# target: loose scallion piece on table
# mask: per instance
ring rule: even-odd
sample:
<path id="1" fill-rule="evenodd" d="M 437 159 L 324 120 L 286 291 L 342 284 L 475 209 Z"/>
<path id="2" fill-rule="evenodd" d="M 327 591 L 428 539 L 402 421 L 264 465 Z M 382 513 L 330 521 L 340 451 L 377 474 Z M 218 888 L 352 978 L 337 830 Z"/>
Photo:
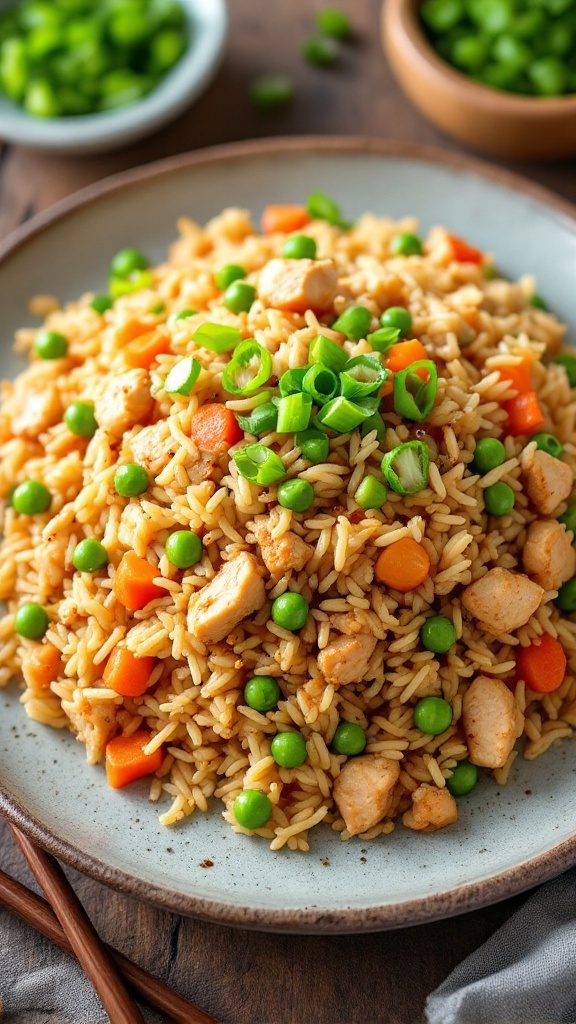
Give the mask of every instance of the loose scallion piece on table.
<path id="1" fill-rule="evenodd" d="M 372 320 L 372 315 L 369 310 L 362 306 L 358 305 L 354 305 L 347 308 L 337 319 L 332 325 L 332 329 L 345 334 L 347 338 L 356 341 L 366 337 Z"/>
<path id="2" fill-rule="evenodd" d="M 394 391 L 393 398 L 395 412 L 402 418 L 417 422 L 424 421 L 433 408 L 438 386 L 438 376 L 435 364 L 430 360 L 418 360 L 394 376 Z M 421 370 L 428 379 L 423 379 L 419 372 Z"/>
<path id="3" fill-rule="evenodd" d="M 286 473 L 283 461 L 272 449 L 257 443 L 245 446 L 235 453 L 233 457 L 239 473 L 250 482 L 263 486 L 268 486 L 284 478 Z"/>
<path id="4" fill-rule="evenodd" d="M 300 393 L 302 390 L 302 383 L 308 367 L 300 367 L 288 370 L 280 377 L 278 385 L 281 397 L 285 397 L 292 394 Z"/>
<path id="5" fill-rule="evenodd" d="M 225 368 L 222 379 L 222 385 L 227 392 L 234 395 L 249 395 L 265 384 L 272 374 L 273 362 L 271 354 L 266 349 L 253 339 L 248 339 L 237 346 L 230 361 Z"/>
<path id="6" fill-rule="evenodd" d="M 386 352 L 400 339 L 400 329 L 389 327 L 382 327 L 377 330 L 367 335 L 367 341 L 375 351 L 382 353 Z"/>
<path id="7" fill-rule="evenodd" d="M 388 371 L 380 362 L 377 357 L 368 355 L 361 355 L 349 360 L 344 371 L 340 373 L 340 389 L 343 396 L 353 400 L 365 397 L 379 391 L 388 376 Z"/>
<path id="8" fill-rule="evenodd" d="M 337 395 L 339 388 L 339 382 L 337 376 L 327 367 L 320 363 L 315 363 L 305 373 L 302 383 L 302 390 L 312 397 L 314 404 L 322 406 Z"/>
<path id="9" fill-rule="evenodd" d="M 321 363 L 337 374 L 344 370 L 349 358 L 347 353 L 342 347 L 332 340 L 320 334 L 311 342 L 309 350 L 309 359 L 310 363 Z"/>
<path id="10" fill-rule="evenodd" d="M 312 396 L 301 392 L 296 394 L 288 395 L 280 399 L 278 406 L 278 417 L 276 429 L 278 433 L 295 433 L 307 428 L 310 420 L 312 405 Z"/>
<path id="11" fill-rule="evenodd" d="M 319 464 L 325 462 L 328 457 L 330 446 L 329 439 L 326 434 L 319 430 L 313 429 L 306 429 L 308 430 L 298 432 L 295 437 L 295 444 L 300 449 L 302 456 L 314 464 Z"/>
<path id="12" fill-rule="evenodd" d="M 272 402 L 268 402 L 256 407 L 249 416 L 243 416 L 237 415 L 237 420 L 241 428 L 246 432 L 255 436 L 270 432 L 276 429 L 278 414 L 277 406 Z"/>
<path id="13" fill-rule="evenodd" d="M 196 344 L 218 354 L 230 351 L 240 344 L 242 340 L 241 333 L 238 328 L 211 322 L 205 322 L 193 334 L 192 339 Z"/>
<path id="14" fill-rule="evenodd" d="M 199 361 L 193 357 L 189 356 L 176 363 L 169 372 L 164 382 L 164 390 L 170 394 L 178 394 L 186 396 L 190 395 L 201 371 L 202 367 Z"/>
<path id="15" fill-rule="evenodd" d="M 415 494 L 427 487 L 430 459 L 430 454 L 427 444 L 416 440 L 401 444 L 383 456 L 381 466 L 383 475 L 390 486 L 395 492 L 403 496 Z"/>

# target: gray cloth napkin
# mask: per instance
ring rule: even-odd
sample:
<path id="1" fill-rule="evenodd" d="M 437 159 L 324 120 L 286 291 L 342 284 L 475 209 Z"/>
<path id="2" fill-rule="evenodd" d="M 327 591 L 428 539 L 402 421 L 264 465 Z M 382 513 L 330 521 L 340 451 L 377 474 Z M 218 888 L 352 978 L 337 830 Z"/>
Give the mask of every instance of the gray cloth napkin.
<path id="1" fill-rule="evenodd" d="M 428 1024 L 576 1024 L 576 867 L 537 890 L 517 912 L 483 945 L 460 964 L 427 1000 L 426 1011 Z"/>

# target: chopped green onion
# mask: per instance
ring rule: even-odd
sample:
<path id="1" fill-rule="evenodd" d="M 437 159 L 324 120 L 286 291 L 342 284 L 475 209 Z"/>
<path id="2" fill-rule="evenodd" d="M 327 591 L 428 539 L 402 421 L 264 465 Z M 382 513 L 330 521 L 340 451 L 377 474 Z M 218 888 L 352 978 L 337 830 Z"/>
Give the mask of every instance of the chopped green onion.
<path id="1" fill-rule="evenodd" d="M 233 457 L 239 473 L 250 482 L 263 486 L 267 486 L 280 480 L 287 474 L 281 458 L 269 448 L 260 444 L 255 443 L 247 446 L 234 453 Z"/>
<path id="2" fill-rule="evenodd" d="M 339 205 L 329 196 L 320 191 L 315 191 L 308 196 L 306 206 L 307 212 L 312 219 L 324 220 L 333 225 L 344 228 L 348 226 L 343 222 Z"/>
<path id="3" fill-rule="evenodd" d="M 241 428 L 248 433 L 256 436 L 276 430 L 278 411 L 275 404 L 271 402 L 268 402 L 256 407 L 249 416 L 243 416 L 237 415 L 236 418 Z"/>
<path id="4" fill-rule="evenodd" d="M 323 405 L 337 395 L 339 388 L 338 378 L 329 368 L 319 363 L 314 363 L 306 372 L 302 382 L 302 390 L 311 396 L 316 405 Z"/>
<path id="5" fill-rule="evenodd" d="M 189 356 L 176 363 L 169 372 L 164 382 L 164 390 L 170 394 L 177 394 L 189 396 L 200 374 L 202 367 L 199 361 L 193 357 Z"/>
<path id="6" fill-rule="evenodd" d="M 427 445 L 417 440 L 401 444 L 383 456 L 381 466 L 383 475 L 393 490 L 403 496 L 415 494 L 427 487 L 430 459 L 430 453 Z"/>
<path id="7" fill-rule="evenodd" d="M 371 475 L 366 475 L 362 481 L 354 495 L 354 499 L 361 508 L 366 509 L 377 509 L 382 507 L 385 503 L 387 499 L 387 490 L 383 483 Z"/>
<path id="8" fill-rule="evenodd" d="M 387 378 L 389 371 L 379 362 L 378 357 L 361 355 L 352 359 L 347 363 L 345 371 L 340 373 L 341 394 L 345 397 L 354 400 L 365 397 L 379 391 Z"/>
<path id="9" fill-rule="evenodd" d="M 369 310 L 362 306 L 355 305 L 347 308 L 332 325 L 332 329 L 343 333 L 350 339 L 356 341 L 366 337 L 372 319 L 372 315 Z"/>
<path id="10" fill-rule="evenodd" d="M 376 331 L 367 335 L 367 340 L 374 350 L 381 353 L 386 352 L 399 340 L 400 334 L 400 329 L 389 327 L 382 327 Z"/>
<path id="11" fill-rule="evenodd" d="M 192 340 L 199 346 L 206 348 L 218 354 L 230 351 L 240 344 L 242 340 L 240 330 L 234 327 L 210 322 L 206 322 L 199 327 L 192 336 Z"/>
<path id="12" fill-rule="evenodd" d="M 377 439 L 379 442 L 385 439 L 386 433 L 386 426 L 380 412 L 376 412 L 363 422 L 360 429 L 361 436 L 364 437 L 375 429 L 377 433 Z"/>
<path id="13" fill-rule="evenodd" d="M 301 392 L 303 379 L 306 374 L 308 367 L 299 367 L 287 371 L 281 376 L 278 383 L 280 394 L 283 397 Z"/>
<path id="14" fill-rule="evenodd" d="M 143 270 L 141 271 L 136 271 L 126 278 L 114 276 L 111 276 L 109 280 L 109 291 L 110 297 L 114 300 L 124 295 L 133 293 L 140 290 L 151 288 L 153 284 L 153 277 L 149 270 Z"/>
<path id="15" fill-rule="evenodd" d="M 420 422 L 424 421 L 431 411 L 436 397 L 438 384 L 438 376 L 435 364 L 430 360 L 418 360 L 403 370 L 395 374 L 394 381 L 394 410 L 400 416 L 411 421 Z M 424 369 L 428 375 L 428 380 L 424 382 L 418 373 L 418 369 Z"/>
<path id="16" fill-rule="evenodd" d="M 222 379 L 223 388 L 232 395 L 247 395 L 255 391 L 264 384 L 272 376 L 273 362 L 271 354 L 266 349 L 253 339 L 248 339 L 240 344 L 235 350 L 232 358 L 225 368 Z"/>
<path id="17" fill-rule="evenodd" d="M 347 353 L 342 347 L 332 340 L 320 334 L 311 342 L 309 350 L 309 357 L 310 363 L 321 363 L 337 374 L 344 370 L 349 358 Z"/>
<path id="18" fill-rule="evenodd" d="M 312 397 L 308 394 L 298 393 L 282 397 L 278 404 L 278 419 L 276 429 L 278 433 L 295 433 L 299 431 L 304 430 L 308 427 L 312 408 Z"/>
<path id="19" fill-rule="evenodd" d="M 333 399 L 324 406 L 318 414 L 316 421 L 325 427 L 333 430 L 340 434 L 352 431 L 373 414 L 375 410 L 371 407 L 369 411 L 357 402 L 353 402 L 342 395 Z"/>
<path id="20" fill-rule="evenodd" d="M 569 384 L 571 388 L 576 387 L 576 356 L 563 352 L 554 357 L 552 360 L 553 363 L 563 366 L 567 375 Z"/>
<path id="21" fill-rule="evenodd" d="M 103 294 L 96 294 L 89 304 L 92 309 L 99 314 L 102 315 L 113 306 L 113 302 L 109 295 Z"/>
<path id="22" fill-rule="evenodd" d="M 329 455 L 330 443 L 326 434 L 319 430 L 311 429 L 296 433 L 295 444 L 300 450 L 303 457 L 314 464 L 324 463 Z"/>
<path id="23" fill-rule="evenodd" d="M 175 320 L 185 319 L 196 314 L 198 311 L 192 308 L 185 308 L 175 315 Z"/>

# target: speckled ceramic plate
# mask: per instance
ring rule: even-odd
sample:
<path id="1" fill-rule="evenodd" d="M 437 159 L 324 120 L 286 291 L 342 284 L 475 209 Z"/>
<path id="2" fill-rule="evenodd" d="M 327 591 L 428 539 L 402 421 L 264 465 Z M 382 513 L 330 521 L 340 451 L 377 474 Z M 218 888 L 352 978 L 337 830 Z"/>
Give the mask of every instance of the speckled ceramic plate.
<path id="1" fill-rule="evenodd" d="M 158 808 L 148 803 L 146 781 L 119 792 L 107 789 L 103 768 L 86 766 L 83 748 L 71 737 L 30 722 L 19 705 L 16 685 L 0 693 L 0 808 L 30 836 L 68 862 L 112 886 L 171 909 L 219 921 L 267 929 L 338 932 L 394 927 L 446 916 L 494 902 L 553 876 L 576 861 L 576 743 L 566 742 L 535 763 L 516 761 L 509 786 L 502 789 L 486 778 L 469 797 L 461 800 L 459 824 L 428 836 L 401 829 L 371 844 L 356 840 L 344 844 L 327 826 L 314 829 L 310 854 L 270 853 L 264 841 L 235 836 L 221 818 L 219 805 L 169 831 L 158 824 Z M 319 187 L 337 198 L 350 219 L 367 209 L 396 217 L 415 213 L 424 230 L 437 222 L 495 254 L 499 268 L 507 275 L 537 274 L 539 291 L 562 318 L 576 325 L 576 223 L 571 208 L 530 184 L 477 163 L 369 141 L 304 138 L 240 145 L 190 155 L 123 175 L 89 189 L 42 216 L 4 246 L 0 264 L 0 309 L 2 313 L 2 370 L 9 375 L 20 368 L 10 351 L 12 330 L 30 321 L 26 302 L 33 292 L 55 293 L 62 301 L 89 289 L 103 290 L 110 255 L 125 245 L 136 245 L 160 262 L 175 233 L 175 221 L 183 212 L 203 222 L 230 203 L 250 208 L 256 218 L 268 201 L 301 202 L 310 191 Z"/>

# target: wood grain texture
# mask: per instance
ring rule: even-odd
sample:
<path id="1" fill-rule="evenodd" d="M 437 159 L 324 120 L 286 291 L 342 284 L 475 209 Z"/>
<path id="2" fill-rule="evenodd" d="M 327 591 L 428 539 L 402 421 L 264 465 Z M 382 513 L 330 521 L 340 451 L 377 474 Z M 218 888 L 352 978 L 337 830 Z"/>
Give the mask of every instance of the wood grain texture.
<path id="1" fill-rule="evenodd" d="M 103 939 L 173 986 L 224 1024 L 422 1024 L 425 997 L 445 978 L 452 968 L 490 936 L 523 901 L 523 896 L 456 919 L 390 933 L 337 937 L 284 936 L 242 931 L 177 917 L 115 893 L 67 869 L 68 876 Z M 465 151 L 426 122 L 401 94 L 386 67 L 379 41 L 379 0 L 339 0 L 352 14 L 357 39 L 345 51 L 338 69 L 323 70 L 305 65 L 298 54 L 302 40 L 312 29 L 314 11 L 325 4 L 322 0 L 231 0 L 229 50 L 217 80 L 195 106 L 162 132 L 131 148 L 99 157 L 63 159 L 6 147 L 0 155 L 0 238 L 33 214 L 77 189 L 110 173 L 179 152 L 234 140 L 278 134 L 361 134 L 438 146 L 458 152 Z M 291 106 L 267 115 L 256 113 L 249 104 L 246 88 L 254 74 L 282 71 L 293 76 L 298 90 Z M 501 162 L 576 201 L 576 179 L 573 162 L 544 165 Z M 7 835 L 6 825 L 0 823 L 0 868 L 30 884 L 30 877 Z M 55 1015 L 43 1024 L 60 1024 Z"/>

